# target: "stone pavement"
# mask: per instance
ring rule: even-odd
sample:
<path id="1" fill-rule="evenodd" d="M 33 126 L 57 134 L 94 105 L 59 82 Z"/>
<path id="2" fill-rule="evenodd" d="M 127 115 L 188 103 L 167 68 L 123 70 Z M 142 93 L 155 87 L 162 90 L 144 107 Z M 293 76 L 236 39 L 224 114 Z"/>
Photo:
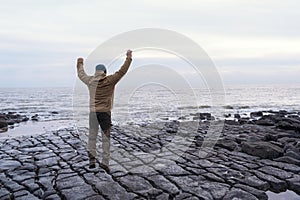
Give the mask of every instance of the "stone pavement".
<path id="1" fill-rule="evenodd" d="M 267 199 L 266 191 L 270 190 L 277 192 L 288 190 L 292 190 L 300 194 L 300 169 L 299 165 L 282 162 L 247 154 L 241 151 L 241 141 L 252 141 L 252 134 L 260 135 L 271 134 L 277 135 L 281 132 L 274 127 L 262 127 L 255 125 L 225 125 L 223 134 L 214 149 L 204 158 L 200 157 L 198 151 L 203 141 L 203 135 L 207 133 L 208 124 L 204 122 L 198 130 L 197 136 L 192 139 L 190 145 L 182 153 L 175 152 L 176 156 L 172 156 L 167 152 L 161 155 L 154 152 L 166 146 L 172 140 L 172 136 L 178 127 L 178 122 L 171 123 L 162 125 L 161 130 L 147 138 L 145 133 L 140 137 L 130 133 L 142 131 L 150 127 L 128 126 L 125 131 L 119 127 L 113 127 L 112 134 L 111 173 L 107 174 L 104 170 L 98 167 L 92 170 L 88 169 L 88 158 L 85 146 L 79 136 L 85 129 L 78 133 L 73 128 L 65 129 L 50 133 L 40 135 L 5 139 L 1 139 L 0 150 L 0 199 L 26 199 L 30 200 L 39 199 L 119 199 L 123 200 L 132 199 L 225 199 L 232 199 L 236 196 L 240 199 Z M 284 133 L 286 138 L 293 138 Z M 189 125 L 184 126 L 187 130 Z M 236 138 L 231 140 L 227 138 Z"/>

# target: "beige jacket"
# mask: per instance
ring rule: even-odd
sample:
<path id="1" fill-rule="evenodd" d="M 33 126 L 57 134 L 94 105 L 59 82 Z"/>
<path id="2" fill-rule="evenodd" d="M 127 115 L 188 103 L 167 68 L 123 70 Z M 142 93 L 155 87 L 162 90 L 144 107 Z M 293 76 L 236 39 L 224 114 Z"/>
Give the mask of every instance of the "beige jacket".
<path id="1" fill-rule="evenodd" d="M 77 72 L 78 74 L 79 79 L 85 83 L 88 86 L 90 98 L 90 112 L 106 112 L 111 111 L 113 103 L 113 98 L 114 90 L 115 86 L 121 78 L 125 75 L 128 70 L 132 60 L 131 58 L 126 58 L 125 62 L 124 63 L 119 70 L 112 75 L 110 75 L 106 76 L 106 75 L 103 71 L 99 70 L 95 72 L 94 76 L 88 76 L 85 72 L 82 64 L 79 64 Z"/>

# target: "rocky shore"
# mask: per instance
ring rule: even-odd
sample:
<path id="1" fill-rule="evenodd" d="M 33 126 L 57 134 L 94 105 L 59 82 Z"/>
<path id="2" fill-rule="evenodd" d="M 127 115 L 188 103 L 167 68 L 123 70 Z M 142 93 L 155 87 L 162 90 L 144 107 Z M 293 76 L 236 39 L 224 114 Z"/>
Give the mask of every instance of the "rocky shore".
<path id="1" fill-rule="evenodd" d="M 0 148 L 0 199 L 123 199 L 209 199 L 268 199 L 266 192 L 271 191 L 278 193 L 290 190 L 300 195 L 300 120 L 298 112 L 274 111 L 252 112 L 248 118 L 237 114 L 225 120 L 222 133 L 217 139 L 213 149 L 209 150 L 203 149 L 210 126 L 215 118 L 209 114 L 193 114 L 196 120 L 200 121 L 193 138 L 186 138 L 189 142 L 189 146 L 183 146 L 181 141 L 176 139 L 174 135 L 179 131 L 188 134 L 191 130 L 192 123 L 175 121 L 157 123 L 143 126 L 113 126 L 111 135 L 112 141 L 110 167 L 110 175 L 99 167 L 92 170 L 88 168 L 88 158 L 83 137 L 87 130 L 70 128 L 61 130 L 48 134 L 5 139 L 1 139 Z M 201 156 L 200 151 L 207 151 L 205 157 Z M 175 151 L 170 144 L 170 141 L 177 147 Z M 163 147 L 166 151 L 158 153 Z"/>
<path id="2" fill-rule="evenodd" d="M 15 112 L 9 112 L 7 113 L 0 113 L 0 133 L 8 131 L 8 127 L 13 128 L 14 125 L 23 122 L 25 122 L 31 119 L 25 115 L 22 115 Z M 38 120 L 38 116 L 37 114 L 33 116 L 32 115 L 31 120 L 36 121 Z"/>

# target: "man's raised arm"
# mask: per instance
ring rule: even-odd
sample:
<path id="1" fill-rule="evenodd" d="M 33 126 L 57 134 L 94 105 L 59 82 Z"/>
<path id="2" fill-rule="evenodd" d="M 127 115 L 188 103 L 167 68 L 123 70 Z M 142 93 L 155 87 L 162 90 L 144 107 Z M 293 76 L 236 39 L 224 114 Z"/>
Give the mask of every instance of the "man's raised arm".
<path id="1" fill-rule="evenodd" d="M 88 84 L 90 79 L 90 76 L 87 75 L 84 70 L 83 65 L 83 58 L 78 58 L 77 61 L 77 72 L 79 79 L 85 83 L 86 84 Z"/>
<path id="2" fill-rule="evenodd" d="M 132 61 L 132 51 L 130 50 L 128 50 L 126 54 L 126 59 L 124 63 L 119 70 L 112 75 L 110 77 L 111 81 L 115 84 L 125 75 L 129 68 Z"/>

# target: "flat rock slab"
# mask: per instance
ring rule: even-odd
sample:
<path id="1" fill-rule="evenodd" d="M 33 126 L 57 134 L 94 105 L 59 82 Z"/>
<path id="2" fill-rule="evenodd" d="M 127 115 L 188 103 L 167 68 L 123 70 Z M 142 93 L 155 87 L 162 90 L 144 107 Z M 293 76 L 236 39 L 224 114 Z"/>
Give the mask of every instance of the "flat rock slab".
<path id="1" fill-rule="evenodd" d="M 277 158 L 283 155 L 283 149 L 278 146 L 275 145 L 268 142 L 256 141 L 250 142 L 243 142 L 242 145 L 242 151 L 250 155 L 257 156 L 262 158 L 266 158 L 271 159 Z"/>
<path id="2" fill-rule="evenodd" d="M 296 131 L 294 140 L 281 140 L 285 142 L 280 144 L 280 133 L 293 139 L 294 132 L 290 130 L 286 133 L 274 126 L 261 126 L 253 124 L 226 124 L 220 137 L 214 148 L 208 151 L 201 148 L 210 122 L 201 124 L 199 128 L 192 138 L 182 138 L 190 141 L 189 146 L 182 145 L 178 136 L 174 146 L 170 145 L 179 126 L 182 132 L 188 134 L 189 125 L 181 125 L 177 122 L 170 123 L 166 126 L 159 124 L 157 130 L 153 124 L 149 127 L 128 126 L 126 129 L 114 126 L 111 135 L 111 146 L 110 175 L 98 166 L 101 159 L 101 138 L 99 138 L 99 154 L 95 169 L 89 169 L 88 165 L 89 161 L 85 143 L 82 139 L 81 134 L 87 133 L 87 129 L 82 129 L 78 132 L 71 128 L 33 137 L 29 136 L 18 138 L 2 139 L 0 145 L 0 199 L 105 199 L 118 199 L 122 200 L 139 199 L 236 199 L 267 199 L 266 191 L 270 190 L 276 192 L 291 190 L 299 194 L 300 180 L 299 176 L 300 166 L 283 160 L 287 144 L 297 150 L 298 146 Z M 135 132 L 143 133 L 142 137 L 138 137 Z M 149 136 L 145 133 L 149 130 L 153 130 Z M 202 157 L 204 151 L 206 156 Z"/>

